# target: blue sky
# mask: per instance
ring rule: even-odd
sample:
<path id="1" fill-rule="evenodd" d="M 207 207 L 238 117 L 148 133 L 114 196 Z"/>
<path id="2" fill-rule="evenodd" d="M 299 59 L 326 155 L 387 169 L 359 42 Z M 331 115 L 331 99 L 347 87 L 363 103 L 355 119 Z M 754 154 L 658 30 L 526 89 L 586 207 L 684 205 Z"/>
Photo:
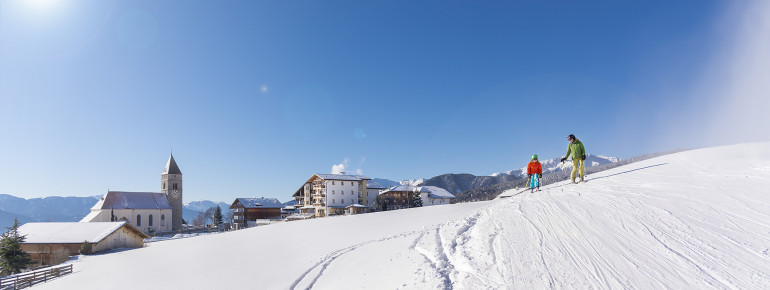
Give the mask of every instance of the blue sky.
<path id="1" fill-rule="evenodd" d="M 700 100 L 697 94 L 723 61 L 734 55 L 735 31 L 750 4 L 725 1 L 588 2 L 538 1 L 216 1 L 5 0 L 0 7 L 0 193 L 29 197 L 56 195 L 102 195 L 108 190 L 159 191 L 160 173 L 172 148 L 185 179 L 185 201 L 205 199 L 230 202 L 234 197 L 265 196 L 285 201 L 313 173 L 329 173 L 335 164 L 345 164 L 346 172 L 396 180 L 429 177 L 445 173 L 489 174 L 523 167 L 531 154 L 554 158 L 566 152 L 566 134 L 575 133 L 586 145 L 588 153 L 624 157 L 685 147 L 695 147 L 755 140 L 757 136 L 729 140 L 702 138 L 692 132 L 706 119 L 699 106 L 719 99 Z"/>

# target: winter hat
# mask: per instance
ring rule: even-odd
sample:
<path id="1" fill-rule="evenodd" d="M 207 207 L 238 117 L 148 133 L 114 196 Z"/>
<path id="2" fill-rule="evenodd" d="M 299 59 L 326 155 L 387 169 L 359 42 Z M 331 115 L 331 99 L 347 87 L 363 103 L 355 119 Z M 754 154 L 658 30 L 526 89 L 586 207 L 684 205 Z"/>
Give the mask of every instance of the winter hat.
<path id="1" fill-rule="evenodd" d="M 571 134 L 567 137 L 570 139 L 576 140 L 576 138 L 574 134 Z"/>
<path id="2" fill-rule="evenodd" d="M 534 154 L 533 156 L 532 154 L 532 159 L 538 159 L 538 155 Z"/>

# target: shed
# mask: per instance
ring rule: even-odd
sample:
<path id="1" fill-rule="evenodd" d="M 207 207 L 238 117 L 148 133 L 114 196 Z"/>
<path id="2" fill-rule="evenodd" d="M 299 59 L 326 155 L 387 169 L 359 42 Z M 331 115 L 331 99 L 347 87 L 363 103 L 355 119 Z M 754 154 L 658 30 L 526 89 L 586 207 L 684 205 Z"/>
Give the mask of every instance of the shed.
<path id="1" fill-rule="evenodd" d="M 93 252 L 100 252 L 120 248 L 138 248 L 143 246 L 143 240 L 150 237 L 129 223 L 122 221 L 118 222 L 51 222 L 27 223 L 18 228 L 18 233 L 27 237 L 21 246 L 24 251 L 30 254 L 33 261 L 40 265 L 46 265 L 57 264 L 66 260 L 68 256 L 77 255 L 83 242 L 86 241 L 91 244 Z"/>

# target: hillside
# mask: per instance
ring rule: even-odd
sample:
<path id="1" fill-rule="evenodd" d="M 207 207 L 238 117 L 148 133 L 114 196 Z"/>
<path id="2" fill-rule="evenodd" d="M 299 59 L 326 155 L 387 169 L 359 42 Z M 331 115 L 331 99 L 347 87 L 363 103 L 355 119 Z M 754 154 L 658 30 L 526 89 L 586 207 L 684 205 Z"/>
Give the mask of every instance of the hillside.
<path id="1" fill-rule="evenodd" d="M 597 173 L 581 184 L 553 183 L 537 194 L 506 192 L 507 198 L 491 201 L 430 207 L 284 223 L 215 235 L 159 242 L 145 248 L 82 258 L 74 263 L 75 273 L 40 286 L 44 289 L 225 289 L 257 287 L 266 289 L 417 288 L 449 288 L 468 289 L 493 288 L 540 289 L 544 288 L 741 289 L 770 289 L 770 179 L 770 142 L 701 149 L 657 157 Z M 245 279 L 232 279 L 227 277 L 249 277 Z"/>

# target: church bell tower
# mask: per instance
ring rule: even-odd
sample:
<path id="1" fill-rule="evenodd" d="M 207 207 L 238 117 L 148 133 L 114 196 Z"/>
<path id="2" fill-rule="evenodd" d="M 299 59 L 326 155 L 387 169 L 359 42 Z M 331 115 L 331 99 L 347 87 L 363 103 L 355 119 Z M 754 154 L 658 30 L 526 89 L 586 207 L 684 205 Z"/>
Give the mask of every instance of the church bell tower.
<path id="1" fill-rule="evenodd" d="M 171 220 L 172 230 L 182 230 L 182 225 L 183 197 L 182 174 L 174 158 L 172 153 L 166 164 L 161 179 L 161 191 L 167 198 L 172 208 L 172 215 Z"/>

